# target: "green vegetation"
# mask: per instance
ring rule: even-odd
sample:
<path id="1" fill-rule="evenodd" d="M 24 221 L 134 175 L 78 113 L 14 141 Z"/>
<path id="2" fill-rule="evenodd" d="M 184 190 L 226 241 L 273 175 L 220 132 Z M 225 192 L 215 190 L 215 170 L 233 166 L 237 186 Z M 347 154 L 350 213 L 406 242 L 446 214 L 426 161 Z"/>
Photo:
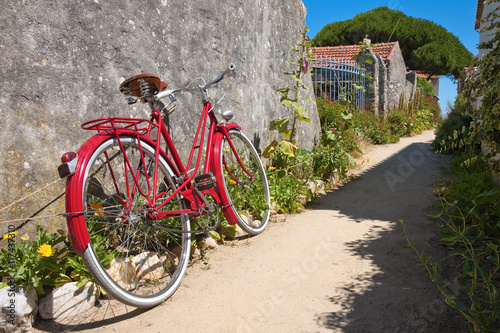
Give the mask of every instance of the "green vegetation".
<path id="1" fill-rule="evenodd" d="M 480 102 L 480 107 L 469 108 L 466 113 L 472 117 L 472 125 L 471 140 L 476 143 L 481 143 L 490 149 L 489 156 L 490 157 L 500 153 L 500 101 L 499 97 L 500 83 L 500 6 L 497 5 L 495 10 L 482 20 L 488 24 L 482 30 L 492 36 L 491 40 L 485 43 L 479 44 L 479 49 L 491 49 L 476 65 L 479 71 L 479 75 L 473 74 L 468 82 L 465 89 L 470 91 L 470 101 L 473 106 Z M 493 168 L 496 172 L 500 172 L 500 160 L 493 164 Z M 489 3 L 497 3 L 500 1 L 496 0 Z"/>
<path id="2" fill-rule="evenodd" d="M 430 74 L 443 75 L 452 75 L 457 78 L 463 76 L 464 68 L 472 64 L 473 56 L 456 37 L 441 26 L 428 20 L 406 16 L 400 11 L 392 10 L 387 7 L 379 7 L 372 10 L 356 15 L 353 19 L 331 23 L 322 28 L 312 40 L 314 46 L 355 45 L 368 34 L 371 39 L 372 43 L 378 43 L 392 41 L 399 41 L 401 49 L 406 65 L 412 69 L 418 69 Z"/>
<path id="3" fill-rule="evenodd" d="M 435 192 L 439 196 L 441 213 L 432 216 L 440 221 L 442 229 L 442 236 L 441 240 L 445 246 L 453 252 L 458 260 L 459 266 L 456 272 L 463 287 L 461 292 L 451 287 L 450 282 L 440 276 L 440 263 L 434 263 L 426 256 L 424 251 L 418 250 L 414 241 L 405 234 L 410 247 L 417 252 L 430 277 L 444 296 L 447 303 L 461 313 L 469 322 L 471 326 L 471 332 L 498 332 L 500 328 L 499 306 L 500 300 L 499 284 L 500 280 L 500 190 L 494 183 L 487 163 L 480 159 L 472 159 L 470 154 L 462 154 L 454 159 L 447 173 L 449 178 L 435 185 Z"/>
<path id="4" fill-rule="evenodd" d="M 0 253 L 0 276 L 6 277 L 17 285 L 21 285 L 26 286 L 28 290 L 35 289 L 38 295 L 44 294 L 46 289 L 72 281 L 71 274 L 73 269 L 70 265 L 68 260 L 70 256 L 74 255 L 65 243 L 66 237 L 59 234 L 48 234 L 39 226 L 37 226 L 37 239 L 30 242 L 27 234 L 19 237 L 16 232 L 4 235 L 3 240 L 9 242 L 9 251 L 2 249 Z M 8 285 L 5 283 L 1 283 L 0 288 Z M 14 246 L 10 246 L 11 241 Z"/>
<path id="5" fill-rule="evenodd" d="M 440 263 L 434 263 L 417 249 L 413 240 L 406 236 L 410 247 L 416 250 L 430 277 L 444 296 L 447 303 L 458 311 L 469 321 L 471 332 L 500 332 L 500 286 L 500 190 L 493 180 L 492 174 L 500 169 L 499 162 L 493 162 L 487 158 L 500 152 L 500 101 L 498 97 L 498 89 L 500 82 L 499 46 L 500 34 L 498 23 L 487 25 L 486 30 L 496 30 L 490 43 L 479 47 L 492 49 L 478 64 L 478 71 L 474 74 L 466 85 L 465 96 L 458 96 L 449 115 L 438 127 L 433 147 L 439 152 L 455 154 L 447 174 L 449 178 L 435 185 L 436 193 L 440 199 L 440 213 L 434 217 L 440 220 L 442 228 L 442 241 L 455 255 L 459 260 L 459 268 L 456 272 L 463 287 L 462 293 L 451 287 L 449 281 L 441 279 L 439 275 Z M 487 21 L 498 20 L 500 10 L 497 5 L 496 10 L 484 19 Z M 491 152 L 485 156 L 480 154 L 479 144 L 485 144 Z"/>
<path id="6" fill-rule="evenodd" d="M 280 151 L 289 156 L 294 156 L 297 149 L 296 142 L 296 128 L 297 120 L 308 123 L 312 120 L 306 114 L 308 109 L 300 103 L 301 99 L 300 94 L 301 89 L 309 89 L 301 80 L 301 75 L 306 75 L 311 73 L 312 69 L 309 65 L 308 59 L 313 59 L 308 49 L 311 42 L 306 39 L 306 34 L 309 30 L 305 27 L 301 32 L 301 37 L 298 42 L 296 48 L 291 50 L 298 55 L 296 61 L 290 63 L 296 69 L 283 74 L 290 76 L 294 81 L 293 87 L 288 86 L 277 90 L 282 96 L 280 100 L 281 104 L 288 109 L 288 116 L 277 119 L 271 121 L 270 126 L 270 130 L 277 130 L 285 138 L 278 143 L 275 139 L 265 150 L 262 156 L 269 158 L 278 147 Z M 311 103 L 315 103 L 306 95 L 305 99 L 309 100 Z"/>

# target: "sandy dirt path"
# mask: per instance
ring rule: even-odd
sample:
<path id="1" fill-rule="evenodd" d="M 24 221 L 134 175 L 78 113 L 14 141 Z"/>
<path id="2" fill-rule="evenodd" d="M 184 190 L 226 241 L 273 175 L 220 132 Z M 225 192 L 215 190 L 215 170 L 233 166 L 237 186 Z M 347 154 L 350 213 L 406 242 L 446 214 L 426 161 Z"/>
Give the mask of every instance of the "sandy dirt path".
<path id="1" fill-rule="evenodd" d="M 444 250 L 439 244 L 437 222 L 424 214 L 433 212 L 432 184 L 440 178 L 440 167 L 450 162 L 448 157 L 432 153 L 430 149 L 433 133 L 429 130 L 421 135 L 402 139 L 398 144 L 374 146 L 365 155 L 359 178 L 321 197 L 319 205 L 309 205 L 304 213 L 288 217 L 285 223 L 270 223 L 268 229 L 259 236 L 239 241 L 236 247 L 223 246 L 210 253 L 208 266 L 200 263 L 190 268 L 181 286 L 171 299 L 160 306 L 146 311 L 134 309 L 112 301 L 103 301 L 100 308 L 88 312 L 85 316 L 59 322 L 37 321 L 35 332 L 60 332 L 65 330 L 87 332 L 360 332 L 467 332 L 463 318 L 450 310 L 426 275 L 414 252 L 403 248 L 406 243 L 401 237 L 402 229 L 399 219 L 404 220 L 411 237 L 428 244 L 426 251 L 436 259 L 445 256 Z"/>

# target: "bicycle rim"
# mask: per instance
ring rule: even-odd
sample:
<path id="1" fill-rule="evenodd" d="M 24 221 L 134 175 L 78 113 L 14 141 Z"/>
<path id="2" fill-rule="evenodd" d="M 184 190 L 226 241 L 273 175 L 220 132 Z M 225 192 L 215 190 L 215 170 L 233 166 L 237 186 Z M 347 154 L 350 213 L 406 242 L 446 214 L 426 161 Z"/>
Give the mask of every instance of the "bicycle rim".
<path id="1" fill-rule="evenodd" d="M 247 137 L 238 130 L 230 130 L 230 135 L 231 141 L 238 155 L 242 165 L 238 161 L 227 139 L 223 139 L 221 144 L 219 166 L 219 177 L 218 182 L 222 182 L 222 186 L 230 204 L 229 215 L 229 219 L 233 218 L 237 219 L 237 224 L 246 232 L 252 235 L 260 234 L 266 227 L 268 223 L 270 214 L 270 198 L 268 185 L 266 175 L 259 156 L 253 145 Z"/>
<path id="2" fill-rule="evenodd" d="M 137 307 L 152 307 L 162 302 L 172 295 L 180 284 L 188 263 L 190 251 L 190 234 L 185 232 L 190 230 L 189 221 L 187 215 L 161 220 L 148 220 L 145 215 L 148 201 L 152 196 L 155 184 L 158 193 L 163 193 L 162 198 L 167 198 L 176 188 L 172 180 L 173 172 L 161 155 L 159 160 L 157 184 L 153 180 L 155 160 L 154 148 L 136 138 L 130 137 L 120 137 L 121 148 L 118 140 L 114 138 L 105 141 L 95 151 L 86 166 L 82 195 L 85 220 L 91 241 L 82 255 L 87 268 L 100 286 L 107 292 L 122 302 Z M 165 210 L 183 209 L 184 204 L 177 195 L 165 206 Z M 156 227 L 178 230 L 180 232 L 169 232 Z M 133 174 L 138 182 L 133 181 Z M 162 202 L 158 199 L 157 205 Z"/>

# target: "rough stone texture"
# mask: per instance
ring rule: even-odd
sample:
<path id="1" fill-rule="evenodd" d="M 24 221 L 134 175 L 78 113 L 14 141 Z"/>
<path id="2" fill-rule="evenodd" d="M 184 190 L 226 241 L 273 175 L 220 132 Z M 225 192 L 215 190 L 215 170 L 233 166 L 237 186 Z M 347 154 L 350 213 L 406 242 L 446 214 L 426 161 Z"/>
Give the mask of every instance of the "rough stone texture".
<path id="1" fill-rule="evenodd" d="M 87 310 L 93 307 L 99 296 L 99 290 L 97 286 L 90 282 L 80 288 L 76 286 L 77 282 L 72 282 L 64 285 L 43 298 L 38 305 L 41 318 L 46 319 L 62 319 L 74 316 Z"/>
<path id="2" fill-rule="evenodd" d="M 386 65 L 387 69 L 387 79 L 388 83 L 387 98 L 387 104 L 390 111 L 398 107 L 400 99 L 406 88 L 406 68 L 405 64 L 399 45 Z"/>
<path id="3" fill-rule="evenodd" d="M 58 178 L 56 170 L 62 153 L 75 150 L 94 133 L 79 129 L 82 123 L 95 118 L 110 116 L 146 117 L 147 107 L 139 103 L 129 107 L 118 91 L 119 83 L 127 77 L 141 73 L 156 73 L 172 87 L 182 87 L 197 77 L 214 78 L 233 61 L 242 84 L 233 84 L 220 109 L 231 108 L 235 114 L 235 120 L 261 150 L 277 134 L 268 132 L 269 121 L 287 114 L 279 102 L 280 94 L 273 91 L 292 83 L 282 72 L 290 70 L 288 63 L 305 19 L 306 10 L 301 0 L 279 2 L 267 0 L 226 2 L 218 0 L 177 2 L 167 0 L 143 2 L 66 0 L 56 1 L 5 1 L 0 14 L 0 53 L 1 59 L 0 133 L 0 178 L 3 185 L 0 194 L 0 208 L 39 189 Z M 64 182 L 60 182 L 1 212 L 3 220 L 62 213 Z M 171 117 L 172 133 L 175 143 L 183 147 L 190 145 L 201 104 L 195 95 L 196 102 L 190 105 L 182 102 Z M 316 109 L 311 103 L 308 107 L 312 123 L 300 127 L 298 134 L 299 143 L 305 148 L 311 147 L 320 130 Z M 12 222 L 33 234 L 35 224 L 42 224 L 52 233 L 65 224 L 64 217 Z M 0 226 L 0 235 L 7 230 L 7 222 Z M 212 94 L 215 98 L 223 94 L 215 88 Z M 227 87 L 232 80 L 224 80 L 221 85 Z M 191 96 L 181 96 L 182 101 Z M 312 82 L 305 81 L 312 89 Z"/>
<path id="4" fill-rule="evenodd" d="M 16 288 L 7 287 L 0 289 L 0 332 L 13 333 L 20 333 L 29 331 L 35 321 L 38 311 L 36 291 L 33 289 L 27 292 L 25 287 L 20 286 Z"/>
<path id="5" fill-rule="evenodd" d="M 408 100 L 413 100 L 417 87 L 417 73 L 414 71 L 412 71 L 406 74 L 406 81 L 405 98 Z"/>
<path id="6" fill-rule="evenodd" d="M 383 58 L 379 55 L 377 55 L 377 58 L 379 66 L 379 107 L 377 111 L 383 113 L 381 114 L 385 114 L 388 110 L 387 104 L 388 102 L 388 86 L 389 84 L 387 80 L 387 69 L 384 63 Z"/>

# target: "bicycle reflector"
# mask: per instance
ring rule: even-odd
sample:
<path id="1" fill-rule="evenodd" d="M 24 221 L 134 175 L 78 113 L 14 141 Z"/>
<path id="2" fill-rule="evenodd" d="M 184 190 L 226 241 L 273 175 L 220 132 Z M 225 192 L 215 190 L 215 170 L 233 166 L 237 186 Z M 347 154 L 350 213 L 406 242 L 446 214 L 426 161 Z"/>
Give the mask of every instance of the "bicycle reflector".
<path id="1" fill-rule="evenodd" d="M 66 177 L 74 174 L 75 172 L 78 159 L 78 155 L 76 153 L 72 152 L 68 152 L 64 154 L 63 154 L 61 158 L 61 160 L 62 164 L 58 167 L 58 171 L 61 178 L 65 178 Z"/>

